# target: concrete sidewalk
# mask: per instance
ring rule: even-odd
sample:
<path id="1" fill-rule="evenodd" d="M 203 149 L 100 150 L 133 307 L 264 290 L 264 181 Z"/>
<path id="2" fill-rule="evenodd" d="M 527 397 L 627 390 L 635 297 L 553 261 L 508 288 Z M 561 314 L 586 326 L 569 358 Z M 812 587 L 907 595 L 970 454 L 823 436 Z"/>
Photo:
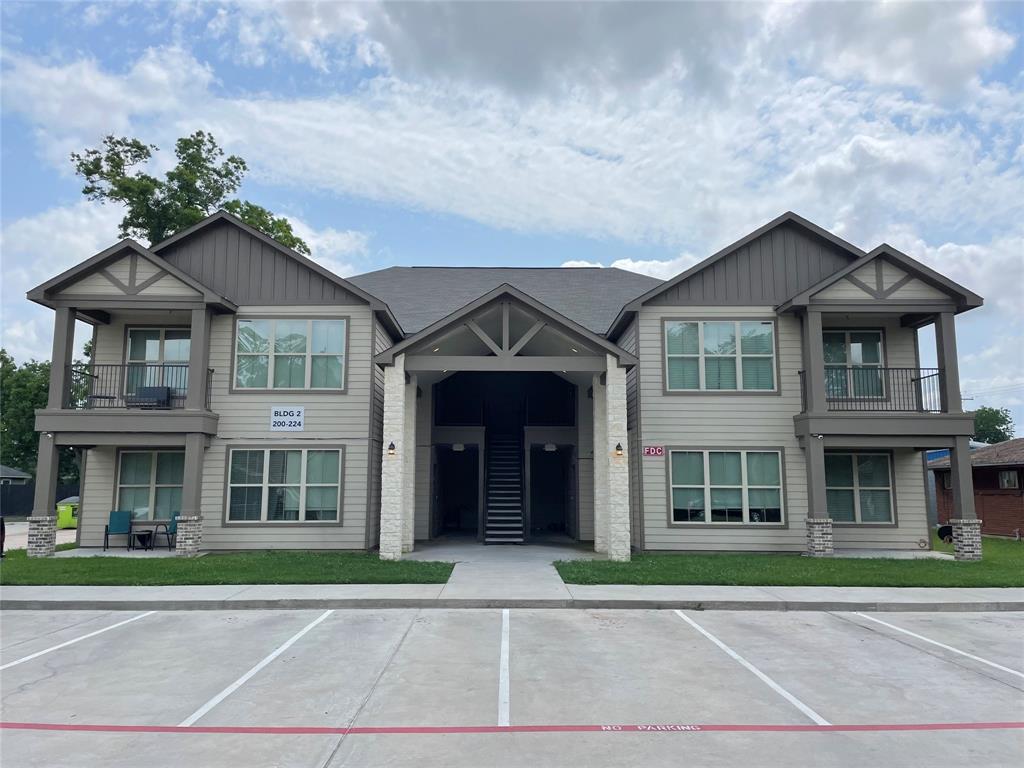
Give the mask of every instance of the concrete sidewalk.
<path id="1" fill-rule="evenodd" d="M 222 585 L 132 587 L 78 586 L 8 586 L 0 589 L 0 610 L 234 610 L 358 608 L 421 608 L 425 609 L 484 608 L 670 609 L 699 610 L 941 612 L 1024 611 L 1024 588 L 893 588 L 567 585 L 516 583 L 489 577 L 484 583 L 452 588 L 452 584 L 341 585 Z"/>

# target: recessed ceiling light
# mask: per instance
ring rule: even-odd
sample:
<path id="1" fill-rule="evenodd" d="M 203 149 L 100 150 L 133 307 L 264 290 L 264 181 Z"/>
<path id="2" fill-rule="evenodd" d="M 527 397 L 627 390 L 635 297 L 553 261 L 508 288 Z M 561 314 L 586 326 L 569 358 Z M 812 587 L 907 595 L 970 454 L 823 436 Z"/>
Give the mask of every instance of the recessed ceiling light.
<path id="1" fill-rule="evenodd" d="M 432 351 L 435 353 L 439 351 L 440 347 L 435 347 Z"/>
<path id="2" fill-rule="evenodd" d="M 578 353 L 578 350 L 575 348 L 571 348 L 571 351 L 574 353 Z"/>

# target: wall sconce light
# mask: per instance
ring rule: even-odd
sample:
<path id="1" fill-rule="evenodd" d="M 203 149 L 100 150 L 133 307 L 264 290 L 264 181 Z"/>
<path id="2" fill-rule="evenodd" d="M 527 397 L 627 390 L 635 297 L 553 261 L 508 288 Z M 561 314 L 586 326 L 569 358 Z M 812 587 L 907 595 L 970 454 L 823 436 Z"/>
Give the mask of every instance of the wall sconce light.
<path id="1" fill-rule="evenodd" d="M 465 452 L 465 445 L 462 443 L 454 443 L 452 446 L 452 452 Z"/>
<path id="2" fill-rule="evenodd" d="M 622 457 L 624 454 L 623 448 L 621 443 L 617 443 L 615 447 L 615 453 L 616 457 Z"/>
<path id="3" fill-rule="evenodd" d="M 545 443 L 542 449 L 546 452 L 556 452 L 557 448 L 556 444 L 552 443 Z"/>
<path id="4" fill-rule="evenodd" d="M 396 451 L 396 447 L 394 442 L 393 441 L 389 443 L 387 451 L 388 451 L 388 455 L 393 456 L 395 455 Z"/>

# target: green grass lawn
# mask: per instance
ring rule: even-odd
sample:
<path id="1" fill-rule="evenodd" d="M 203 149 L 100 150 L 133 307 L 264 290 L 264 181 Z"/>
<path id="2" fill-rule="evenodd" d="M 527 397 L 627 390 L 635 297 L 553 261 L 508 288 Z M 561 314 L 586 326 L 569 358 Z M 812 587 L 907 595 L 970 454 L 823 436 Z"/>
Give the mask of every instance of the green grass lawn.
<path id="1" fill-rule="evenodd" d="M 376 554 L 359 553 L 282 551 L 222 554 L 210 554 L 196 558 L 127 558 L 105 557 L 28 559 L 24 550 L 8 551 L 0 567 L 0 585 L 100 585 L 104 586 L 254 584 L 357 584 L 446 583 L 453 567 L 452 563 L 403 560 L 382 562 Z M 71 548 L 75 545 L 60 545 L 58 549 Z"/>
<path id="2" fill-rule="evenodd" d="M 576 560 L 556 562 L 556 568 L 566 583 L 581 584 L 786 586 L 977 587 L 1024 587 L 1024 543 L 985 536 L 983 540 L 983 560 L 974 563 L 936 560 L 847 559 L 837 558 L 817 559 L 787 554 L 651 554 L 635 556 L 630 563 Z M 936 549 L 952 552 L 952 546 L 935 542 Z"/>

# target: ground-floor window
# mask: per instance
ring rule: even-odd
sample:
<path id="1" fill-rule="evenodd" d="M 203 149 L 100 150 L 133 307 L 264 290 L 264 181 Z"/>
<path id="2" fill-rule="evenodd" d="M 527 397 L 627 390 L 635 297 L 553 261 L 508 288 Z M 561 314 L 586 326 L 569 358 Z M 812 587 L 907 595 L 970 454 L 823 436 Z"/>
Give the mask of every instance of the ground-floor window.
<path id="1" fill-rule="evenodd" d="M 229 458 L 228 522 L 337 522 L 339 518 L 342 454 L 339 449 L 232 449 Z"/>
<path id="2" fill-rule="evenodd" d="M 184 451 L 121 451 L 118 469 L 117 510 L 130 511 L 134 519 L 150 519 L 169 520 L 180 514 L 184 471 Z"/>
<path id="3" fill-rule="evenodd" d="M 710 450 L 674 450 L 670 452 L 671 517 L 672 523 L 782 523 L 784 518 L 781 475 L 781 452 L 748 450 L 732 451 Z"/>
<path id="4" fill-rule="evenodd" d="M 825 476 L 828 515 L 836 522 L 857 523 L 893 523 L 892 474 L 890 456 L 884 453 L 825 453 Z"/>

